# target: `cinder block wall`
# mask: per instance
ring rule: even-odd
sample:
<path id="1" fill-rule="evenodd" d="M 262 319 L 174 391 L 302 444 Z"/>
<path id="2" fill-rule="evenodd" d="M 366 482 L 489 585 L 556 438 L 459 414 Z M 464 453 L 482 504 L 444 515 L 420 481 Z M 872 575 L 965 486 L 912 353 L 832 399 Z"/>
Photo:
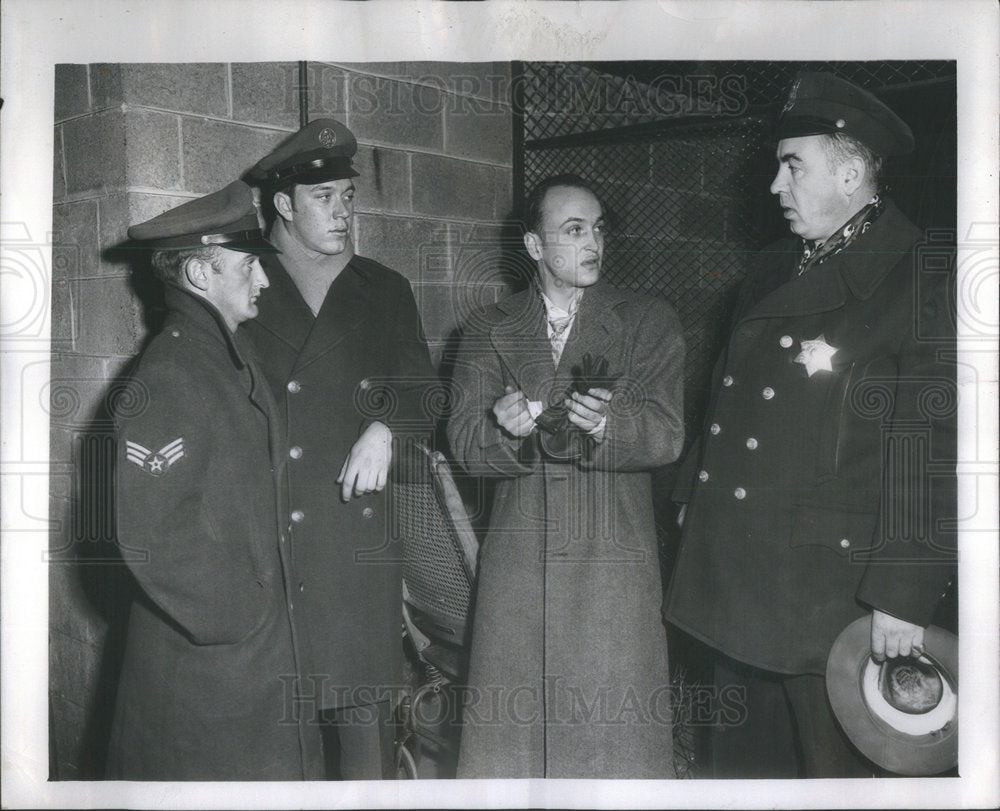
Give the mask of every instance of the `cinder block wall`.
<path id="1" fill-rule="evenodd" d="M 299 125 L 297 63 L 61 65 L 56 68 L 53 237 L 51 419 L 50 714 L 50 773 L 53 780 L 101 777 L 130 584 L 116 555 L 113 522 L 110 405 L 128 408 L 116 383 L 157 322 L 158 294 L 140 258 L 120 249 L 127 226 L 229 183 Z M 309 119 L 329 114 L 345 122 L 359 139 L 356 249 L 405 274 L 413 286 L 435 362 L 471 305 L 500 295 L 505 281 L 500 238 L 512 205 L 512 129 L 508 64 L 418 63 L 308 64 Z"/>

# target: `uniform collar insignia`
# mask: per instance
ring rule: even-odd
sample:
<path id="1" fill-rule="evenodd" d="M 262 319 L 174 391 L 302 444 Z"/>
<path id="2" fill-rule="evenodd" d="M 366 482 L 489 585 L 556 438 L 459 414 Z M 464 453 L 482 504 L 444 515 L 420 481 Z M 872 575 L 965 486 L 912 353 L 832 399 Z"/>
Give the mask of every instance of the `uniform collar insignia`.
<path id="1" fill-rule="evenodd" d="M 838 349 L 828 344 L 823 333 L 815 339 L 801 341 L 802 350 L 793 361 L 803 364 L 809 378 L 817 371 L 833 371 L 832 362 L 833 355 L 837 353 Z"/>

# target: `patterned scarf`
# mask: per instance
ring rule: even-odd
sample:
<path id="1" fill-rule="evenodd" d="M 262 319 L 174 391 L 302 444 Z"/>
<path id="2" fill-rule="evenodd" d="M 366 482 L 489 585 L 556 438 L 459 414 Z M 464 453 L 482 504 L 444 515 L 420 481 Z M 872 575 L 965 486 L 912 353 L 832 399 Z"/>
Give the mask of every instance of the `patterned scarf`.
<path id="1" fill-rule="evenodd" d="M 804 241 L 803 255 L 799 263 L 797 274 L 800 276 L 813 266 L 821 264 L 826 258 L 839 252 L 851 244 L 861 235 L 867 232 L 873 223 L 882 213 L 882 200 L 877 194 L 836 233 L 824 242 Z"/>

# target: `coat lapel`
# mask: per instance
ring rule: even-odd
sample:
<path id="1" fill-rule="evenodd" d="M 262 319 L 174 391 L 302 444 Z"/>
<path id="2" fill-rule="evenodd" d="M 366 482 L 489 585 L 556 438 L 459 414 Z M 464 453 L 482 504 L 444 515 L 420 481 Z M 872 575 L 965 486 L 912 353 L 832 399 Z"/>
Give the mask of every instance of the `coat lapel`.
<path id="1" fill-rule="evenodd" d="M 548 339 L 542 302 L 533 287 L 500 301 L 497 305 L 504 317 L 489 330 L 490 341 L 502 364 L 507 379 L 531 400 L 537 400 L 547 404 L 555 373 L 550 343 Z"/>
<path id="2" fill-rule="evenodd" d="M 324 356 L 350 337 L 363 325 L 365 313 L 374 311 L 368 302 L 375 294 L 367 275 L 357 257 L 353 257 L 331 285 L 320 310 L 315 319 L 295 366 L 295 371 L 300 370 Z M 357 351 L 363 351 L 363 347 L 358 346 Z"/>
<path id="3" fill-rule="evenodd" d="M 267 331 L 289 346 L 296 352 L 300 351 L 307 340 L 315 319 L 309 307 L 300 294 L 295 284 L 275 254 L 263 254 L 260 259 L 269 281 L 269 288 L 262 292 L 259 302 L 259 311 L 254 323 L 259 327 Z"/>
<path id="4" fill-rule="evenodd" d="M 595 356 L 602 355 L 610 360 L 615 353 L 613 348 L 619 343 L 622 324 L 620 316 L 616 312 L 615 306 L 626 299 L 622 292 L 604 283 L 598 283 L 584 293 L 577 316 L 564 349 L 556 374 L 556 389 L 563 392 L 573 380 L 573 370 L 582 368 L 583 356 L 588 352 Z M 625 370 L 610 368 L 609 373 L 621 373 Z"/>

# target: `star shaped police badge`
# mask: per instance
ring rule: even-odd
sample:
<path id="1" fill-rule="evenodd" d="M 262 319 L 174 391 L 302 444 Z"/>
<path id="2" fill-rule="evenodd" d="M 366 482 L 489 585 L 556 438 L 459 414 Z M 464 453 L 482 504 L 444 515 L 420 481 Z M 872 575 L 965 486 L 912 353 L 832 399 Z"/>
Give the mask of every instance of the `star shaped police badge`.
<path id="1" fill-rule="evenodd" d="M 801 341 L 802 351 L 795 357 L 794 362 L 803 364 L 809 378 L 817 371 L 833 371 L 831 360 L 838 349 L 826 343 L 825 336 L 822 334 L 815 339 Z"/>

